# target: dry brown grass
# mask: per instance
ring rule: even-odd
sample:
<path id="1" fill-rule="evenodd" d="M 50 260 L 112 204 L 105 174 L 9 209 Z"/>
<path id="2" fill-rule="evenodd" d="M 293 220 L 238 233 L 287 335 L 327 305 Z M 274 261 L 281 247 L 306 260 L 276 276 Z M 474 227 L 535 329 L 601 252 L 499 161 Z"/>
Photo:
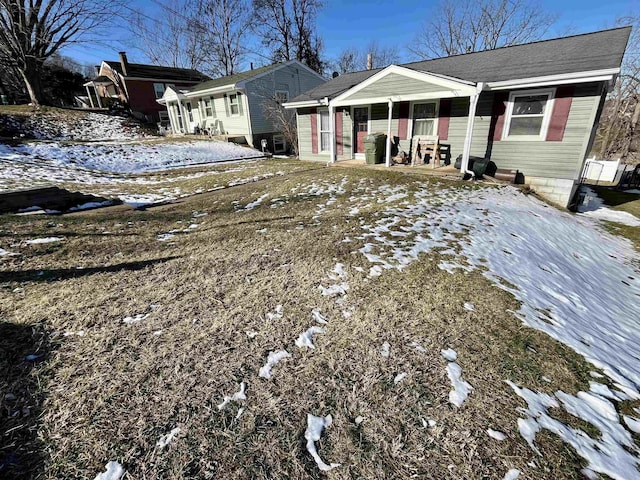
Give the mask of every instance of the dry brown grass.
<path id="1" fill-rule="evenodd" d="M 323 197 L 297 198 L 275 209 L 268 202 L 301 183 L 348 178 L 351 185 L 366 175 L 375 185 L 407 183 L 403 175 L 346 170 L 291 171 L 285 176 L 183 199 L 178 203 L 140 212 L 121 207 L 52 218 L 0 217 L 0 246 L 23 254 L 3 260 L 0 273 L 0 320 L 12 329 L 46 331 L 47 343 L 27 346 L 47 357 L 16 379 L 0 380 L 1 391 L 21 385 L 31 386 L 23 400 L 40 399 L 42 416 L 32 423 L 31 435 L 4 434 L 0 455 L 17 451 L 32 478 L 93 478 L 108 460 L 118 460 L 127 468 L 129 478 L 322 478 L 304 447 L 305 414 L 332 415 L 335 423 L 324 433 L 319 452 L 325 460 L 343 464 L 327 475 L 332 478 L 426 478 L 439 479 L 502 478 L 509 468 L 520 468 L 524 478 L 566 479 L 580 477 L 581 460 L 554 436 L 541 432 L 536 440 L 545 456 L 537 457 L 518 434 L 516 408 L 523 405 L 503 381 L 509 379 L 548 394 L 560 388 L 571 393 L 587 387 L 588 365 L 572 351 L 539 332 L 524 327 L 509 311 L 519 308 L 514 299 L 478 273 L 452 275 L 437 268 L 439 254 L 426 255 L 403 271 L 388 271 L 373 281 L 354 271 L 355 266 L 369 267 L 361 255 L 352 253 L 362 242 L 342 243 L 360 220 L 346 215 L 349 192 L 323 214 L 319 226 L 310 221 Z M 452 407 L 448 400 L 450 387 L 440 349 L 455 348 L 464 377 L 475 389 L 461 409 Z M 345 263 L 350 289 L 343 305 L 318 293 L 336 262 Z M 311 324 L 311 309 L 318 308 L 329 319 L 325 335 L 315 336 L 316 350 L 299 350 L 293 342 Z M 220 412 L 216 406 L 244 380 L 248 385 L 244 413 L 236 421 L 237 403 Z M 275 367 L 272 381 L 257 377 L 269 351 L 286 348 L 293 356 Z M 188 226 L 193 220 L 201 226 L 164 243 L 156 240 L 156 234 Z M 25 237 L 64 235 L 65 242 L 34 246 L 23 245 Z M 180 436 L 164 451 L 155 447 L 158 438 L 179 425 Z M 254 210 L 236 213 L 233 201 L 245 205 L 268 191 L 271 197 Z M 148 312 L 150 317 L 136 324 L 122 324 L 123 317 Z M 505 432 L 508 438 L 501 443 L 486 436 L 487 427 Z M 28 463 L 27 449 L 39 449 L 42 461 Z M 283 304 L 283 318 L 270 320 L 265 315 Z M 379 355 L 384 341 L 391 343 L 390 358 Z M 437 420 L 435 428 L 423 429 L 421 418 Z M 375 221 L 376 205 L 360 216 Z M 400 371 L 409 374 L 398 386 L 392 381 Z M 415 340 L 428 350 L 422 354 L 408 344 Z M 0 417 L 1 431 L 16 421 Z M 476 306 L 472 313 L 462 307 L 471 298 Z M 85 336 L 62 336 L 83 329 Z M 192 220 L 193 211 L 209 214 Z M 342 310 L 352 310 L 351 318 L 344 318 Z M 27 351 L 13 349 L 15 359 Z M 244 332 L 258 332 L 252 341 Z M 13 364 L 0 367 L 12 373 Z M 539 468 L 526 465 L 533 459 Z"/>

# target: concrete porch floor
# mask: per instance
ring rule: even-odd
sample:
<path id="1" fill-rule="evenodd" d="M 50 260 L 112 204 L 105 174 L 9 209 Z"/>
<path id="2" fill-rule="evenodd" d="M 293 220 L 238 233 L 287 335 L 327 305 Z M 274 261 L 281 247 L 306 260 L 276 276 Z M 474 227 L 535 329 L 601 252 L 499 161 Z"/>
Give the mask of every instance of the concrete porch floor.
<path id="1" fill-rule="evenodd" d="M 386 167 L 385 164 L 378 164 L 372 165 L 366 164 L 365 160 L 357 159 L 352 159 L 348 160 L 341 160 L 329 165 L 333 167 L 360 167 L 369 169 L 397 171 L 409 173 L 417 173 L 429 175 L 444 176 L 453 176 L 457 178 L 461 176 L 460 171 L 452 165 L 443 166 L 435 168 L 428 164 L 424 165 L 416 166 L 398 164 L 390 167 Z"/>

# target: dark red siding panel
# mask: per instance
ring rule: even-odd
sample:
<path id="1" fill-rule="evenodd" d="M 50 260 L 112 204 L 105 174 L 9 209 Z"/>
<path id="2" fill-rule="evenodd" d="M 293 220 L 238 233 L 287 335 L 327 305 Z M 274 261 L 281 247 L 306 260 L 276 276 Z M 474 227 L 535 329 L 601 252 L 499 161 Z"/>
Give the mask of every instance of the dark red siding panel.
<path id="1" fill-rule="evenodd" d="M 407 139 L 408 131 L 408 123 L 410 106 L 410 102 L 400 102 L 399 105 L 398 133 L 399 140 L 403 140 Z"/>
<path id="2" fill-rule="evenodd" d="M 452 102 L 451 99 L 441 99 L 440 102 L 438 120 L 438 134 L 439 140 L 448 140 L 448 135 L 449 127 L 451 111 L 451 106 Z"/>
<path id="3" fill-rule="evenodd" d="M 317 155 L 318 151 L 318 139 L 317 116 L 317 108 L 312 108 L 310 116 L 311 126 L 311 133 L 312 153 Z"/>
<path id="4" fill-rule="evenodd" d="M 492 123 L 494 127 L 493 132 L 493 141 L 501 141 L 504 126 L 506 110 L 506 106 L 508 98 L 508 93 L 504 92 L 496 92 L 494 97 L 492 117 Z"/>
<path id="5" fill-rule="evenodd" d="M 335 116 L 335 120 L 336 142 L 337 146 L 336 147 L 336 151 L 337 155 L 343 155 L 343 113 L 340 109 L 340 111 L 336 111 Z"/>
<path id="6" fill-rule="evenodd" d="M 553 104 L 553 109 L 548 128 L 546 140 L 549 141 L 562 141 L 571 106 L 574 93 L 574 86 L 562 86 L 557 88 L 555 98 Z"/>

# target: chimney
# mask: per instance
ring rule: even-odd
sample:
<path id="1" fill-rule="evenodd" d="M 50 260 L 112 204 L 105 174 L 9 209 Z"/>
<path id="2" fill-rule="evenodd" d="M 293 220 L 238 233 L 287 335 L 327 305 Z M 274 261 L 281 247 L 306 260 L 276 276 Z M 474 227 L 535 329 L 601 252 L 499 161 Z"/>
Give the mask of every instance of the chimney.
<path id="1" fill-rule="evenodd" d="M 99 76 L 100 69 L 100 65 L 96 65 L 95 67 L 94 65 L 94 70 L 96 78 L 98 76 Z"/>
<path id="2" fill-rule="evenodd" d="M 250 69 L 253 70 L 254 68 L 253 62 L 250 62 Z"/>
<path id="3" fill-rule="evenodd" d="M 367 70 L 372 70 L 373 68 L 373 56 L 370 52 L 368 55 L 367 53 Z"/>
<path id="4" fill-rule="evenodd" d="M 127 76 L 128 74 L 128 61 L 127 57 L 126 52 L 122 51 L 123 52 L 119 52 L 120 62 L 123 76 Z"/>

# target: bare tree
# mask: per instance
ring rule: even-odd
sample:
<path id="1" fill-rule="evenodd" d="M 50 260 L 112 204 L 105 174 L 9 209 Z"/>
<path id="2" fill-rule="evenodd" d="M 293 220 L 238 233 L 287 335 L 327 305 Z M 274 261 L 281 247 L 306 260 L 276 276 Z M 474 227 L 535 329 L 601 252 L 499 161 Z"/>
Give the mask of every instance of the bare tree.
<path id="1" fill-rule="evenodd" d="M 595 149 L 602 158 L 619 158 L 629 161 L 637 161 L 634 150 L 640 142 L 638 138 L 640 117 L 640 18 L 631 16 L 618 19 L 617 24 L 634 26 L 630 37 L 619 77 L 613 90 L 609 95 L 602 113 L 599 128 L 597 132 Z"/>
<path id="2" fill-rule="evenodd" d="M 153 17 L 139 11 L 134 12 L 131 18 L 132 26 L 140 33 L 135 39 L 135 45 L 153 64 L 180 68 L 201 69 L 205 66 L 207 54 L 201 28 L 199 28 L 202 5 L 199 0 L 166 0 L 162 2 L 156 2 L 159 8 L 157 15 Z"/>
<path id="3" fill-rule="evenodd" d="M 321 61 L 322 41 L 316 31 L 315 22 L 318 10 L 323 6 L 322 0 L 253 0 L 253 6 L 256 16 L 260 21 L 256 23 L 255 30 L 264 46 L 270 49 L 272 61 L 279 62 L 296 59 L 306 64 L 311 68 L 319 72 L 323 70 L 323 62 Z"/>
<path id="4" fill-rule="evenodd" d="M 431 9 L 428 20 L 409 48 L 417 57 L 425 59 L 485 50 L 524 43 L 541 39 L 555 21 L 555 17 L 543 10 L 536 0 L 442 0 Z"/>
<path id="5" fill-rule="evenodd" d="M 17 70 L 24 83 L 34 109 L 38 109 L 43 99 L 40 79 L 43 62 L 68 44 L 90 39 L 89 35 L 97 33 L 99 27 L 111 18 L 118 6 L 118 2 L 105 0 L 0 0 L 0 62 L 4 65 L 9 65 Z"/>
<path id="6" fill-rule="evenodd" d="M 216 75 L 232 75 L 239 70 L 245 55 L 244 44 L 249 31 L 250 25 L 248 7 L 245 0 L 203 0 L 200 6 L 200 13 L 196 22 L 198 34 L 204 43 L 203 49 L 206 54 L 207 72 Z"/>
<path id="7" fill-rule="evenodd" d="M 400 52 L 397 46 L 380 46 L 377 41 L 371 41 L 365 48 L 361 50 L 353 46 L 345 48 L 339 56 L 335 66 L 339 74 L 368 69 L 368 55 L 371 55 L 372 61 L 372 68 L 382 68 L 392 64 L 396 64 L 400 63 Z"/>
<path id="8" fill-rule="evenodd" d="M 296 118 L 295 110 L 286 110 L 275 96 L 271 96 L 264 99 L 262 103 L 263 111 L 267 119 L 271 120 L 275 131 L 281 132 L 284 137 L 286 142 L 290 147 L 294 156 L 298 157 L 298 140 Z"/>

